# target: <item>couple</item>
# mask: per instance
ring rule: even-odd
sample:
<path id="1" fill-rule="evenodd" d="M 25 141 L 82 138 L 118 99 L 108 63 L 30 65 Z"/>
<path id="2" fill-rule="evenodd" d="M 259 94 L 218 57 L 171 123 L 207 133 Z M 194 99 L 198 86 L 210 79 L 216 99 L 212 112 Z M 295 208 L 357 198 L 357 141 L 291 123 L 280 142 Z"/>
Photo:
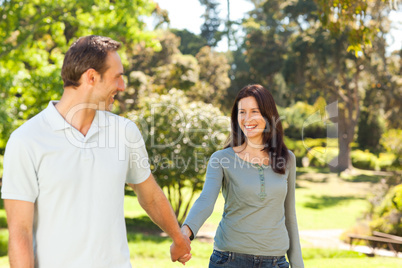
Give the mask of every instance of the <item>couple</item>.
<path id="1" fill-rule="evenodd" d="M 153 221 L 161 227 L 173 240 L 170 250 L 172 261 L 186 262 L 191 259 L 190 242 L 211 213 L 221 187 L 225 200 L 225 210 L 216 234 L 213 254 L 210 259 L 210 267 L 290 267 L 284 256 L 288 255 L 292 267 L 303 267 L 295 210 L 295 157 L 284 145 L 282 128 L 272 95 L 260 85 L 247 86 L 240 91 L 232 110 L 232 135 L 227 148 L 213 154 L 209 162 L 203 191 L 191 210 L 181 230 L 169 202 L 151 174 L 149 165 L 135 165 L 135 161 L 145 163 L 148 157 L 143 139 L 137 127 L 133 122 L 108 112 L 117 93 L 124 90 L 123 67 L 117 51 L 121 44 L 109 38 L 98 36 L 87 36 L 77 40 L 66 53 L 61 73 L 64 84 L 64 92 L 59 102 L 51 101 L 46 109 L 25 123 L 12 134 L 7 144 L 4 161 L 2 196 L 7 214 L 9 233 L 9 259 L 12 268 L 27 267 L 52 268 L 56 267 L 115 268 L 131 267 L 127 242 L 123 208 L 125 183 L 131 186 L 137 195 L 139 202 Z M 116 146 L 121 140 L 125 140 L 125 146 Z"/>

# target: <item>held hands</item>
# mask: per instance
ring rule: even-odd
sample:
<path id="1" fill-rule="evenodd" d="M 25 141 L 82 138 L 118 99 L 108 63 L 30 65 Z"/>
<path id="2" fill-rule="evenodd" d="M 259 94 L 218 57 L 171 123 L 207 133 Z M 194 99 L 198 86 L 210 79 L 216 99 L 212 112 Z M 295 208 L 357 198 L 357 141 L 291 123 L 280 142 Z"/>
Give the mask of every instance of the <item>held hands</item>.
<path id="1" fill-rule="evenodd" d="M 183 234 L 182 233 L 180 239 L 178 239 L 174 240 L 170 248 L 171 258 L 172 262 L 178 261 L 185 265 L 186 262 L 190 260 L 192 255 L 191 255 L 190 251 L 191 251 L 190 241 L 189 237 Z"/>

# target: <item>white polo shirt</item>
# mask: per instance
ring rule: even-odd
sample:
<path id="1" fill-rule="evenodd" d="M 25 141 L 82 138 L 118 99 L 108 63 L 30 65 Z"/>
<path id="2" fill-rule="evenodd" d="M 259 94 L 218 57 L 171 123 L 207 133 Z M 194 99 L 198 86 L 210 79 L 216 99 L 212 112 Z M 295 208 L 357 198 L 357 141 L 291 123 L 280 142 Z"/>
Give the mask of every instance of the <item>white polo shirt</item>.
<path id="1" fill-rule="evenodd" d="M 35 203 L 35 208 L 33 232 L 34 239 L 35 267 L 46 268 L 85 268 L 95 267 L 100 268 L 123 268 L 131 267 L 124 218 L 124 187 L 126 182 L 136 184 L 145 181 L 150 175 L 148 157 L 143 139 L 137 127 L 132 121 L 105 111 L 98 111 L 86 136 L 67 123 L 54 107 L 54 103 L 50 102 L 47 108 L 14 131 L 7 144 L 4 160 L 2 198 L 28 201 Z"/>

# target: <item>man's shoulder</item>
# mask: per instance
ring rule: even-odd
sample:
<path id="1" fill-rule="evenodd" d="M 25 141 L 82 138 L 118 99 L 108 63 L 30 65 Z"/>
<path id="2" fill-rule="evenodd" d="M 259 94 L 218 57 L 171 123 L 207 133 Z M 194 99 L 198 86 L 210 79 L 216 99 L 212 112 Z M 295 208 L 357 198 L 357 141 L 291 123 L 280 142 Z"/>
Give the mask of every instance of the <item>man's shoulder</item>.
<path id="1" fill-rule="evenodd" d="M 16 129 L 12 132 L 12 136 L 16 138 L 27 138 L 31 137 L 41 131 L 43 131 L 43 127 L 44 119 L 43 115 L 44 111 L 42 111 L 29 119 Z"/>
<path id="2" fill-rule="evenodd" d="M 133 127 L 137 128 L 137 125 L 131 120 L 127 118 L 113 113 L 108 111 L 102 111 L 107 119 L 109 123 L 115 123 L 114 125 L 118 127 L 127 127 L 125 126 Z"/>
<path id="3" fill-rule="evenodd" d="M 129 119 L 125 117 L 111 113 L 111 112 L 104 111 L 106 117 L 108 121 L 108 125 L 113 128 L 117 129 L 121 134 L 132 136 L 133 134 L 136 138 L 138 135 L 141 136 L 141 132 L 138 127 L 136 123 Z"/>

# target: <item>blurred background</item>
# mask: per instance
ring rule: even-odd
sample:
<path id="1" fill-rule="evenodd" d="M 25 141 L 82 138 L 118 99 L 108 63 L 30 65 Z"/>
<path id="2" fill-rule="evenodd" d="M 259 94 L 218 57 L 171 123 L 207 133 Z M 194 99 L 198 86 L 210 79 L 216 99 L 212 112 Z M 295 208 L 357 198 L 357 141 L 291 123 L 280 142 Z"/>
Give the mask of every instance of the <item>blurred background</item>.
<path id="1" fill-rule="evenodd" d="M 221 149 L 228 135 L 230 109 L 237 92 L 247 84 L 260 83 L 274 94 L 285 130 L 286 144 L 296 155 L 298 169 L 296 205 L 306 267 L 401 267 L 402 261 L 388 243 L 378 243 L 374 259 L 371 241 L 357 240 L 350 246 L 350 236 L 370 236 L 378 232 L 402 237 L 402 112 L 402 2 L 397 0 L 186 0 L 153 0 L 88 0 L 84 1 L 46 0 L 17 1 L 0 0 L 0 179 L 5 146 L 12 131 L 46 107 L 49 101 L 59 99 L 63 91 L 60 72 L 65 52 L 78 37 L 92 34 L 108 36 L 123 43 L 121 51 L 127 90 L 117 96 L 113 112 L 127 117 L 136 122 L 145 138 L 153 172 L 171 202 L 180 223 L 202 189 L 208 157 L 215 151 Z M 125 206 L 129 243 L 133 265 L 137 267 L 179 267 L 176 263 L 170 263 L 169 252 L 170 241 L 149 219 L 139 205 L 133 192 L 127 189 Z M 213 233 L 220 220 L 224 200 L 219 196 L 214 212 L 203 228 L 199 238 L 192 243 L 193 258 L 187 267 L 206 267 L 212 250 Z M 7 250 L 8 232 L 5 212 L 1 201 L 0 212 L 0 267 L 8 267 Z"/>

